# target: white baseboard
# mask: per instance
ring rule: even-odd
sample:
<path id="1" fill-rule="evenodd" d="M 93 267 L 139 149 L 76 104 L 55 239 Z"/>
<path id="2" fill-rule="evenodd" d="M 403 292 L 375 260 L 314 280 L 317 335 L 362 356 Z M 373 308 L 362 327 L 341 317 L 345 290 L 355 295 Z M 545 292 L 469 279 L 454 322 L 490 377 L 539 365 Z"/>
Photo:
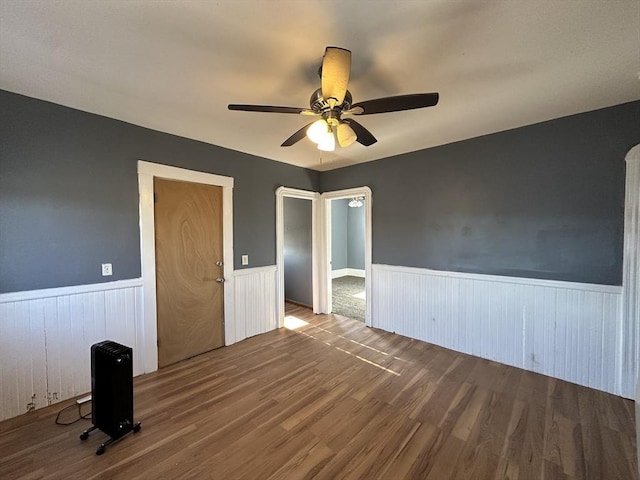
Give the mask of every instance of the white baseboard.
<path id="1" fill-rule="evenodd" d="M 365 270 L 363 269 L 343 268 L 345 269 L 337 269 L 332 271 L 332 278 L 338 278 L 346 276 L 353 276 L 363 278 L 365 278 Z"/>
<path id="2" fill-rule="evenodd" d="M 347 268 L 342 268 L 344 269 L 337 269 L 332 271 L 332 278 L 338 278 L 342 277 L 347 276 Z"/>

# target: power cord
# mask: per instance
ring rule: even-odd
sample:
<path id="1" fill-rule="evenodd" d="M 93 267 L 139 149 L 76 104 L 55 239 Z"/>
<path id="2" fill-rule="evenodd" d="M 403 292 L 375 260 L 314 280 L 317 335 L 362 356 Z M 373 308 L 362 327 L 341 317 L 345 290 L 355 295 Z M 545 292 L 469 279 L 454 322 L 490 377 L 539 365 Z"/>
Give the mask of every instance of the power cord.
<path id="1" fill-rule="evenodd" d="M 89 412 L 83 415 L 81 412 L 81 404 L 77 403 L 75 404 L 71 404 L 59 411 L 54 422 L 58 425 L 66 426 L 74 424 L 80 420 L 84 419 L 89 421 L 91 418 L 92 412 Z M 69 422 L 61 422 L 60 419 L 61 415 L 66 411 L 70 409 L 76 405 L 78 409 L 77 413 L 79 417 Z"/>

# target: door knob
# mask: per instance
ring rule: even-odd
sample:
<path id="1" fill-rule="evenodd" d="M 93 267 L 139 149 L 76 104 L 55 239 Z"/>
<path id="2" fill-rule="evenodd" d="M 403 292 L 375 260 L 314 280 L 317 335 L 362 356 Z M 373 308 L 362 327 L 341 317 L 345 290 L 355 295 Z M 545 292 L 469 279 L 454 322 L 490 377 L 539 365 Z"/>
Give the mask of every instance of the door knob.
<path id="1" fill-rule="evenodd" d="M 216 277 L 216 282 L 220 283 L 224 283 L 225 281 L 226 280 L 222 277 L 218 277 L 217 279 Z"/>
<path id="2" fill-rule="evenodd" d="M 223 266 L 223 262 L 220 260 L 216 262 L 215 265 L 219 267 L 222 267 Z"/>

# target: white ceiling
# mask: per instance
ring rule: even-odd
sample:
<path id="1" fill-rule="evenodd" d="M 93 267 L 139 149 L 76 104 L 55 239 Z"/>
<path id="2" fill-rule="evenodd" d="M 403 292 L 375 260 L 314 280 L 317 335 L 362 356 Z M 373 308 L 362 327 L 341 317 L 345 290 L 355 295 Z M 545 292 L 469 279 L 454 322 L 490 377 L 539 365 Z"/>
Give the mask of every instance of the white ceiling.
<path id="1" fill-rule="evenodd" d="M 0 88 L 162 131 L 276 160 L 322 171 L 440 145 L 555 118 L 640 99 L 640 4 L 639 0 L 557 1 L 532 0 L 312 1 L 248 1 L 66 0 L 52 1 L 0 0 Z M 310 120 L 303 116 L 227 111 L 228 102 L 308 107 L 309 97 L 320 84 L 317 73 L 325 47 L 330 44 L 353 50 L 350 89 L 355 102 L 385 96 L 426 92 L 440 92 L 440 104 L 428 109 L 358 117 L 359 121 L 380 140 L 369 148 L 358 144 L 322 155 L 307 138 L 286 149 L 278 145 Z"/>

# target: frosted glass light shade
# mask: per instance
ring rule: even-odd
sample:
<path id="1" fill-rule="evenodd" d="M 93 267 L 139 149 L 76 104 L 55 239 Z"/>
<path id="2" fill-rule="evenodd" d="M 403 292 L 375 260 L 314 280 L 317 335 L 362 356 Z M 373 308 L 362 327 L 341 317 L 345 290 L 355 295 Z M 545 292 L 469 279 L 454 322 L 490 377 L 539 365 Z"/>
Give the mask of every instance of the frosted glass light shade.
<path id="1" fill-rule="evenodd" d="M 327 137 L 329 131 L 328 127 L 328 123 L 323 119 L 319 119 L 310 126 L 307 130 L 306 134 L 309 139 L 315 143 L 318 144 L 323 141 L 324 138 Z"/>
<path id="2" fill-rule="evenodd" d="M 318 149 L 324 151 L 334 151 L 335 149 L 335 138 L 332 131 L 328 131 L 322 139 L 318 144 Z"/>
<path id="3" fill-rule="evenodd" d="M 338 142 L 341 147 L 348 147 L 356 141 L 357 137 L 355 133 L 351 127 L 346 123 L 340 123 L 337 128 L 337 134 Z"/>

